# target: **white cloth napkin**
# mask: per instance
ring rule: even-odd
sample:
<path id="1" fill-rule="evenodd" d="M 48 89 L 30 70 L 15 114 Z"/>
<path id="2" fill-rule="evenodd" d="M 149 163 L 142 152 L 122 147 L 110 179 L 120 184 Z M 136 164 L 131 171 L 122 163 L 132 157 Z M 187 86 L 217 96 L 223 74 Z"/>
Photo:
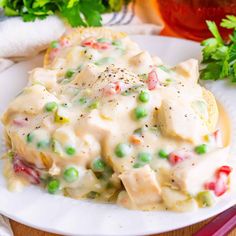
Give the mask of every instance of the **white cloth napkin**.
<path id="1" fill-rule="evenodd" d="M 0 215 L 0 235 L 3 236 L 13 236 L 13 230 L 12 232 L 11 227 L 9 221 L 6 217 Z"/>
<path id="2" fill-rule="evenodd" d="M 62 20 L 55 16 L 51 16 L 44 20 L 37 20 L 34 22 L 23 22 L 20 17 L 7 18 L 1 17 L 0 13 L 0 73 L 18 61 L 25 60 L 36 55 L 47 47 L 50 42 L 57 39 L 66 31 L 66 27 Z M 124 8 L 122 12 L 103 15 L 103 25 L 110 28 L 110 27 L 114 30 L 125 32 L 129 34 L 159 34 L 163 27 L 163 24 L 154 24 L 144 23 L 142 19 L 134 14 L 136 10 L 134 3 L 130 6 Z M 0 236 L 13 236 L 13 234 L 8 219 L 0 215 Z"/>

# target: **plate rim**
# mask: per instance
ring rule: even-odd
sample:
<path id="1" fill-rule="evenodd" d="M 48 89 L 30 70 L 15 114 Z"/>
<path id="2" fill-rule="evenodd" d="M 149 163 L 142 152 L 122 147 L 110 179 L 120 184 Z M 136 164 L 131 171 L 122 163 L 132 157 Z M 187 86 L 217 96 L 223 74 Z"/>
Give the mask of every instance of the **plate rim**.
<path id="1" fill-rule="evenodd" d="M 147 229 L 143 232 L 127 234 L 122 233 L 122 235 L 134 235 L 132 234 L 138 235 L 142 235 L 160 233 L 166 232 L 179 229 L 185 227 L 198 223 L 218 214 L 234 205 L 235 204 L 229 204 L 229 202 L 227 206 L 227 204 L 219 209 L 209 214 L 209 213 L 204 215 L 206 216 L 200 219 L 196 220 L 189 221 L 192 223 L 183 224 L 172 228 L 168 230 L 164 230 L 160 231 L 155 230 L 148 231 Z M 72 235 L 76 235 L 77 234 L 65 232 L 61 230 L 53 229 L 49 227 L 45 228 L 32 223 L 29 222 L 31 221 L 23 220 L 21 219 L 16 216 L 12 216 L 12 215 L 2 211 L 0 207 L 0 212 L 2 213 L 9 218 L 18 222 L 37 229 L 42 230 L 49 232 L 60 234 Z M 148 35 L 132 35 L 131 38 L 135 38 L 136 36 L 140 38 L 147 38 L 145 37 L 152 38 L 158 38 L 167 39 L 173 41 L 177 40 L 177 41 L 192 43 L 199 45 L 200 44 L 191 40 L 181 39 L 173 37 L 164 36 Z M 14 69 L 15 66 L 20 64 L 21 63 L 17 63 L 17 64 L 12 66 L 5 71 L 4 72 L 4 73 L 10 70 Z M 192 212 L 193 214 L 197 214 L 198 212 L 197 210 L 196 212 Z M 160 213 L 160 210 L 155 213 Z M 179 214 L 184 214 L 182 213 L 176 213 Z M 105 235 L 103 234 L 97 234 L 100 235 Z"/>

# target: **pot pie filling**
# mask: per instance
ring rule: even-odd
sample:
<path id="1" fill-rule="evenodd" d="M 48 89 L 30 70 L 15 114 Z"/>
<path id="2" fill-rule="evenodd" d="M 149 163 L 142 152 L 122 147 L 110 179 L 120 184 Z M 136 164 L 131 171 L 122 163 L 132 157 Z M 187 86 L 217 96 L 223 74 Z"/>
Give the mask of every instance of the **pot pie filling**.
<path id="1" fill-rule="evenodd" d="M 105 202 L 114 202 L 127 208 L 144 210 L 161 209 L 180 211 L 187 211 L 214 205 L 218 198 L 228 191 L 232 168 L 228 165 L 229 147 L 224 141 L 224 129 L 219 124 L 219 113 L 214 96 L 198 84 L 198 61 L 191 59 L 181 63 L 172 68 L 163 64 L 159 58 L 151 56 L 148 52 L 144 51 L 124 34 L 102 29 L 78 29 L 52 43 L 46 54 L 44 68 L 37 68 L 30 72 L 28 85 L 10 104 L 2 118 L 9 150 L 6 154 L 4 172 L 10 190 L 18 190 L 29 183 L 42 186 L 51 194 L 58 193 L 78 199 L 87 198 Z"/>

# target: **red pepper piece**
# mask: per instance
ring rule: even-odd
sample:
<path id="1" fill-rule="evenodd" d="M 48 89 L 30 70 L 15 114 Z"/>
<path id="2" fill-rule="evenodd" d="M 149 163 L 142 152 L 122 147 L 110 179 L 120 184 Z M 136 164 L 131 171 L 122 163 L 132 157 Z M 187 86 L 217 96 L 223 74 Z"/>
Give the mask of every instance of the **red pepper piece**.
<path id="1" fill-rule="evenodd" d="M 184 159 L 184 158 L 180 156 L 175 153 L 172 152 L 172 154 L 171 152 L 168 159 L 169 161 L 172 165 L 175 165 L 183 161 Z"/>
<path id="2" fill-rule="evenodd" d="M 94 44 L 94 40 L 89 39 L 91 40 L 87 40 L 85 39 L 82 43 L 81 45 L 84 46 L 90 47 Z"/>
<path id="3" fill-rule="evenodd" d="M 218 169 L 217 174 L 217 178 L 221 173 L 225 173 L 227 176 L 231 173 L 232 169 L 230 166 L 228 166 L 224 165 L 226 166 L 222 166 Z"/>
<path id="4" fill-rule="evenodd" d="M 120 93 L 122 89 L 122 85 L 121 82 L 117 81 L 118 82 L 113 82 L 107 85 L 103 90 L 104 94 L 107 95 L 113 95 L 118 94 Z"/>
<path id="5" fill-rule="evenodd" d="M 40 184 L 40 175 L 38 171 L 32 167 L 26 164 L 16 155 L 14 158 L 13 163 L 13 168 L 15 173 L 17 173 L 25 175 L 29 181 L 33 184 Z"/>
<path id="6" fill-rule="evenodd" d="M 220 196 L 224 194 L 227 190 L 228 188 L 227 184 L 228 180 L 228 176 L 224 173 L 221 173 L 215 184 L 215 188 L 214 191 L 215 195 L 219 197 Z"/>
<path id="7" fill-rule="evenodd" d="M 205 189 L 210 190 L 214 190 L 215 188 L 215 182 L 209 182 L 204 185 Z"/>
<path id="8" fill-rule="evenodd" d="M 220 172 L 217 177 L 216 181 L 214 182 L 210 182 L 205 184 L 205 187 L 206 189 L 214 191 L 215 195 L 219 197 L 220 196 L 224 194 L 227 190 L 228 188 L 227 184 L 228 180 L 228 174 L 224 173 L 225 172 Z"/>
<path id="9" fill-rule="evenodd" d="M 148 75 L 147 83 L 149 91 L 150 90 L 154 90 L 156 87 L 159 80 L 158 81 L 158 77 L 157 74 L 155 70 L 152 70 Z"/>

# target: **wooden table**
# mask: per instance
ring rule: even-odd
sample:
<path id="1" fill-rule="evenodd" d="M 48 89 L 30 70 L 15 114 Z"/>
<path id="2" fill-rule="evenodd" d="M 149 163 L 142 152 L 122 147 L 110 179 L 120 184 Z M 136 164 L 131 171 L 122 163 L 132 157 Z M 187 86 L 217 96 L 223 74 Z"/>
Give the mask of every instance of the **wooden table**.
<path id="1" fill-rule="evenodd" d="M 47 233 L 42 231 L 31 228 L 11 220 L 11 224 L 14 232 L 14 236 L 58 236 L 55 234 Z M 160 235 L 165 236 L 190 236 L 197 231 L 206 224 L 209 220 L 206 220 L 206 221 L 187 227 L 183 228 L 179 230 L 172 231 L 167 233 L 160 234 Z M 231 232 L 228 236 L 236 236 L 236 228 L 235 230 Z"/>

